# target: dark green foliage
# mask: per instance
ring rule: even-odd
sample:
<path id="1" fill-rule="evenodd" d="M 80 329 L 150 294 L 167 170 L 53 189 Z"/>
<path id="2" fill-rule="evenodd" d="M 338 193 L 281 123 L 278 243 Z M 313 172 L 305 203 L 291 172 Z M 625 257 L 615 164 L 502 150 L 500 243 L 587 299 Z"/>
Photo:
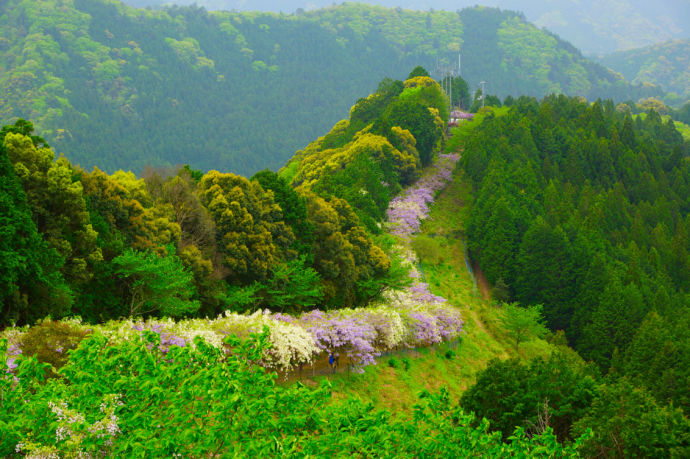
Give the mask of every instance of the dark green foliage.
<path id="1" fill-rule="evenodd" d="M 451 79 L 452 105 L 467 110 L 469 109 L 471 102 L 468 85 L 465 79 L 464 80 L 460 75 Z"/>
<path id="2" fill-rule="evenodd" d="M 408 80 L 415 77 L 422 76 L 428 77 L 430 76 L 426 69 L 425 68 L 421 66 L 417 66 L 412 70 L 408 76 Z"/>
<path id="3" fill-rule="evenodd" d="M 30 323 L 46 315 L 52 315 L 57 318 L 67 314 L 72 301 L 70 289 L 65 285 L 59 270 L 63 262 L 56 251 L 48 246 L 37 231 L 25 194 L 9 160 L 4 145 L 0 141 L 0 323 L 5 324 L 13 322 L 20 324 Z"/>
<path id="4" fill-rule="evenodd" d="M 685 190 L 690 174 L 690 166 L 678 159 L 688 153 L 688 146 L 673 128 L 654 112 L 634 121 L 629 115 L 617 112 L 610 102 L 597 102 L 591 105 L 561 96 L 550 96 L 539 104 L 528 98 L 520 98 L 507 115 L 496 118 L 487 117 L 466 146 L 462 162 L 478 189 L 467 231 L 469 248 L 491 283 L 502 279 L 501 290 L 508 289 L 514 300 L 526 304 L 543 303 L 545 319 L 552 329 L 563 329 L 577 349 L 607 370 L 616 347 L 623 354 L 646 313 L 659 298 L 670 298 L 688 289 L 687 268 L 688 234 L 686 224 L 690 202 Z"/>
<path id="5" fill-rule="evenodd" d="M 434 121 L 434 117 L 429 111 L 427 107 L 413 100 L 400 100 L 390 105 L 380 120 L 375 124 L 373 130 L 385 136 L 390 136 L 388 133 L 390 129 L 395 126 L 399 126 L 410 131 L 416 140 L 416 145 L 422 165 L 428 165 L 432 159 L 433 149 L 441 134 L 439 133 Z"/>
<path id="6" fill-rule="evenodd" d="M 290 226 L 295 237 L 295 248 L 297 252 L 304 255 L 309 259 L 311 258 L 311 247 L 314 241 L 314 225 L 309 221 L 307 216 L 306 199 L 298 195 L 296 191 L 291 187 L 287 181 L 274 172 L 268 170 L 264 170 L 255 174 L 251 179 L 259 182 L 263 189 L 272 191 L 274 195 L 274 200 L 281 208 L 284 222 Z"/>
<path id="7" fill-rule="evenodd" d="M 690 325 L 688 315 L 684 314 L 680 317 L 663 317 L 652 310 L 646 317 L 626 351 L 622 360 L 621 369 L 635 384 L 646 388 L 662 404 L 672 401 L 686 413 L 690 413 L 690 392 L 687 388 L 690 380 Z"/>
<path id="8" fill-rule="evenodd" d="M 477 418 L 488 418 L 492 430 L 499 430 L 506 439 L 517 425 L 536 433 L 547 427 L 551 427 L 560 441 L 572 439 L 571 426 L 584 415 L 595 394 L 595 380 L 581 369 L 574 366 L 561 356 L 556 354 L 548 360 L 536 359 L 525 365 L 518 358 L 504 361 L 494 360 L 478 376 L 475 384 L 463 394 L 460 403 L 464 410 L 474 412 Z"/>
<path id="9" fill-rule="evenodd" d="M 690 453 L 690 422 L 679 409 L 661 405 L 645 390 L 634 386 L 624 378 L 616 383 L 600 386 L 587 414 L 574 424 L 573 434 L 577 435 L 590 428 L 595 435 L 585 442 L 583 453 L 589 456 L 621 458 L 634 457 L 659 458 L 676 458 L 687 457 Z"/>
<path id="10" fill-rule="evenodd" d="M 573 309 L 572 302 L 577 293 L 575 278 L 576 268 L 572 264 L 578 261 L 572 251 L 572 246 L 563 229 L 558 226 L 552 230 L 540 215 L 532 223 L 523 236 L 518 254 L 516 258 L 517 272 L 514 288 L 516 297 L 534 304 L 550 304 L 549 313 L 546 318 L 549 325 L 552 329 L 564 329 L 570 325 L 570 318 Z"/>

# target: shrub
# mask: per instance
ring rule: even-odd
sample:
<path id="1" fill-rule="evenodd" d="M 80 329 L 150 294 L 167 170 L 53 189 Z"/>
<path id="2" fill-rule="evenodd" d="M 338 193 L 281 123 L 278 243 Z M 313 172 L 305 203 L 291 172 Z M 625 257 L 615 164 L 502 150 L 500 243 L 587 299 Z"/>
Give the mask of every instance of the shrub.
<path id="1" fill-rule="evenodd" d="M 23 355 L 28 356 L 35 355 L 39 362 L 50 364 L 55 370 L 59 369 L 66 364 L 69 357 L 69 351 L 76 349 L 81 342 L 91 331 L 74 322 L 56 321 L 48 319 L 31 328 L 22 336 L 20 345 Z"/>

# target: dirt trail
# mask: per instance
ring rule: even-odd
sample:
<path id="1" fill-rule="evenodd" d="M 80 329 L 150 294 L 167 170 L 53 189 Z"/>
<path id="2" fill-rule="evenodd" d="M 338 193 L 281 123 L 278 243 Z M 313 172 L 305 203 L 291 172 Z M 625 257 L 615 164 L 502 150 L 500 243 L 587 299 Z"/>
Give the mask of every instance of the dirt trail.
<path id="1" fill-rule="evenodd" d="M 472 268 L 477 284 L 480 293 L 485 300 L 490 301 L 491 299 L 491 288 L 486 278 L 478 264 L 472 260 L 471 264 Z"/>

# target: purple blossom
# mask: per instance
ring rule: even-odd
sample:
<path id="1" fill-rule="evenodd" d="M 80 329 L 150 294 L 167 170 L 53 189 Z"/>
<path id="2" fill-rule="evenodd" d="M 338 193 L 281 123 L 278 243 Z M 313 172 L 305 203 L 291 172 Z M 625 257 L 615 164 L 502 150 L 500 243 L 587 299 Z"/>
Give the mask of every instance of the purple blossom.
<path id="1" fill-rule="evenodd" d="M 371 315 L 363 311 L 358 315 L 346 316 L 337 311 L 326 313 L 317 310 L 301 315 L 300 321 L 305 328 L 312 336 L 317 347 L 323 351 L 336 356 L 343 355 L 347 356 L 357 369 L 375 363 L 375 357 L 380 355 L 374 344 L 377 338 L 377 332 L 373 325 L 367 320 Z"/>
<path id="2" fill-rule="evenodd" d="M 413 333 L 413 341 L 417 344 L 428 345 L 440 342 L 442 339 L 438 329 L 436 319 L 431 315 L 419 312 L 411 312 L 410 316 L 414 321 L 412 333 Z"/>
<path id="3" fill-rule="evenodd" d="M 430 168 L 430 172 L 390 202 L 387 212 L 387 216 L 393 234 L 407 238 L 419 231 L 422 220 L 428 216 L 429 206 L 434 200 L 434 195 L 450 181 L 453 169 L 460 156 L 456 154 L 439 154 L 438 160 Z"/>
<path id="4" fill-rule="evenodd" d="M 436 319 L 439 334 L 442 340 L 447 340 L 456 336 L 462 332 L 463 323 L 459 311 L 445 307 L 436 307 L 431 311 Z"/>
<path id="5" fill-rule="evenodd" d="M 8 367 L 8 372 L 12 372 L 16 369 L 18 365 L 16 361 L 17 356 L 22 354 L 22 352 L 18 345 L 14 344 L 10 344 L 7 350 L 7 354 L 8 358 L 7 357 L 6 363 Z"/>
<path id="6" fill-rule="evenodd" d="M 473 113 L 464 112 L 459 110 L 455 110 L 451 112 L 451 119 L 454 120 L 469 120 L 473 119 L 474 115 Z"/>
<path id="7" fill-rule="evenodd" d="M 145 330 L 153 332 L 160 336 L 160 344 L 159 349 L 163 354 L 167 354 L 172 346 L 184 347 L 187 343 L 184 338 L 177 336 L 170 332 L 164 331 L 163 324 L 149 323 L 150 324 L 138 323 L 133 325 L 132 324 L 132 329 L 143 332 Z M 149 344 L 149 349 L 153 349 L 153 346 Z"/>
<path id="8" fill-rule="evenodd" d="M 292 324 L 296 324 L 297 320 L 295 317 L 288 314 L 276 313 L 272 313 L 268 310 L 267 309 L 264 313 L 270 315 L 271 318 L 275 320 Z"/>

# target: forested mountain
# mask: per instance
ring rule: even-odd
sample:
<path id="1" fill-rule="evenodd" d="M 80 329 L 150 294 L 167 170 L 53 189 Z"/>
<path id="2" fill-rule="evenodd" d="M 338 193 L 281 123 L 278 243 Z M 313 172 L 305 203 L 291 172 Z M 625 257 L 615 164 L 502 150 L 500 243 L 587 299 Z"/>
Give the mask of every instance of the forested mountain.
<path id="1" fill-rule="evenodd" d="M 622 74 L 625 78 L 634 83 L 639 84 L 647 82 L 657 84 L 669 93 L 666 97 L 669 103 L 680 104 L 690 100 L 690 39 L 671 41 L 643 48 L 609 54 L 599 59 L 601 63 Z"/>
<path id="2" fill-rule="evenodd" d="M 506 116 L 487 119 L 468 144 L 462 159 L 463 166 L 478 188 L 468 227 L 468 245 L 493 286 L 495 297 L 527 305 L 542 304 L 547 324 L 553 330 L 563 330 L 570 344 L 586 359 L 595 362 L 601 371 L 617 377 L 623 375 L 651 392 L 659 402 L 690 410 L 689 376 L 690 266 L 690 178 L 689 145 L 675 129 L 671 120 L 664 122 L 654 110 L 634 120 L 628 114 L 618 111 L 611 102 L 587 104 L 560 96 L 549 97 L 539 103 L 524 97 Z"/>
<path id="3" fill-rule="evenodd" d="M 555 91 L 594 99 L 607 96 L 620 100 L 661 94 L 657 88 L 635 88 L 603 67 L 584 58 L 574 47 L 527 23 L 521 15 L 480 7 L 456 12 L 419 12 L 351 4 L 295 15 L 260 13 L 207 12 L 197 7 L 167 9 L 159 11 L 133 9 L 113 0 L 10 0 L 0 4 L 0 122 L 9 123 L 19 118 L 32 119 L 39 133 L 72 161 L 88 169 L 96 165 L 110 172 L 118 168 L 142 170 L 145 164 L 166 165 L 189 163 L 193 168 L 229 170 L 250 174 L 263 167 L 278 168 L 297 150 L 335 123 L 360 95 L 369 92 L 384 75 L 400 79 L 417 63 L 433 69 L 438 61 L 455 62 L 457 49 L 463 49 L 463 74 L 473 91 L 479 81 L 488 81 L 487 92 L 503 97 L 509 93 L 540 96 Z"/>
<path id="4" fill-rule="evenodd" d="M 663 0 L 655 2 L 644 0 L 626 0 L 606 1 L 584 0 L 484 0 L 480 2 L 473 0 L 370 0 L 365 3 L 391 7 L 397 7 L 425 11 L 432 9 L 451 11 L 481 5 L 524 12 L 528 20 L 557 34 L 588 54 L 598 54 L 650 45 L 671 39 L 688 37 L 690 33 L 690 8 L 685 0 Z M 239 0 L 125 0 L 129 5 L 140 6 L 185 5 L 196 4 L 210 10 L 258 10 L 290 13 L 300 8 L 305 10 L 330 6 L 334 2 L 327 0 L 256 0 L 250 2 Z"/>
<path id="5" fill-rule="evenodd" d="M 55 154 L 27 120 L 0 128 L 0 330 L 0 456 L 257 456 L 534 457 L 689 457 L 690 373 L 690 144 L 654 110 L 632 116 L 627 105 L 551 94 L 540 102 L 528 95 L 454 116 L 461 120 L 448 138 L 446 98 L 439 84 L 417 66 L 405 81 L 383 78 L 374 93 L 355 102 L 347 117 L 297 153 L 278 173 L 264 170 L 251 177 L 189 168 L 147 170 L 141 179 L 131 172 L 86 170 Z M 348 369 L 334 384 L 386 387 L 383 396 L 362 390 L 356 399 L 330 395 L 333 385 L 313 373 L 320 365 L 331 377 L 340 362 Z M 374 406 L 375 397 L 397 397 L 396 384 L 413 379 L 423 392 L 394 414 Z M 475 291 L 463 238 L 493 288 L 488 293 Z M 430 362 L 437 378 L 411 370 L 423 358 Z M 378 373 L 371 369 L 384 352 L 388 361 Z M 311 379 L 293 383 L 288 378 L 302 379 L 304 366 L 311 366 Z"/>

